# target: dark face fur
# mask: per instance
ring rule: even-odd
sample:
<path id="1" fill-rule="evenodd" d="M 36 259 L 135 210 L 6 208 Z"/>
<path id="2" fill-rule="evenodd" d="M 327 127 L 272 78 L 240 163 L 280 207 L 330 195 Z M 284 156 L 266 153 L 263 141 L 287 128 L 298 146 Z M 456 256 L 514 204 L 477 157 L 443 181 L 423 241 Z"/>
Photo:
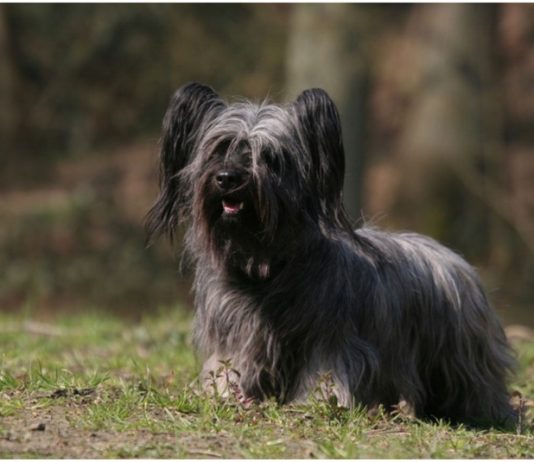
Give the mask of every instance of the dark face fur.
<path id="1" fill-rule="evenodd" d="M 344 168 L 344 159 L 339 118 L 333 103 L 324 91 L 316 89 L 304 91 L 293 104 L 283 107 L 269 104 L 259 105 L 249 103 L 225 104 L 210 88 L 197 84 L 189 84 L 179 89 L 172 100 L 164 120 L 161 159 L 161 194 L 148 216 L 148 229 L 150 234 L 166 231 L 172 236 L 178 223 L 184 221 L 190 224 L 186 246 L 195 255 L 208 255 L 213 263 L 240 270 L 252 277 L 267 278 L 273 266 L 287 258 L 304 237 L 308 240 L 315 233 L 326 232 L 330 225 L 350 229 L 341 202 Z"/>
<path id="2" fill-rule="evenodd" d="M 302 231 L 313 225 L 314 218 L 307 213 L 310 208 L 304 206 L 313 192 L 297 172 L 310 167 L 303 164 L 307 159 L 300 145 L 293 142 L 296 132 L 288 112 L 276 106 L 259 107 L 248 104 L 239 104 L 228 108 L 210 123 L 200 140 L 196 159 L 184 173 L 189 174 L 192 187 L 192 232 L 197 236 L 203 236 L 202 245 L 211 249 L 213 255 L 231 267 L 245 268 L 245 272 L 262 277 L 266 276 L 273 259 L 284 258 L 288 249 Z"/>

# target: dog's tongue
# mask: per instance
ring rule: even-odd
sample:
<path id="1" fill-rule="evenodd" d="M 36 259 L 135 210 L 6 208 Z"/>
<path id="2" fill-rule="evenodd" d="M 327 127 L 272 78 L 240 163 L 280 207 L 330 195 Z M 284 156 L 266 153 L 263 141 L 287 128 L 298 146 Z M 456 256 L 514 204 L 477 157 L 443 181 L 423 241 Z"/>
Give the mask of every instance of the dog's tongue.
<path id="1" fill-rule="evenodd" d="M 239 212 L 243 207 L 243 202 L 236 202 L 236 203 L 223 200 L 222 204 L 224 212 L 228 214 L 235 214 Z"/>

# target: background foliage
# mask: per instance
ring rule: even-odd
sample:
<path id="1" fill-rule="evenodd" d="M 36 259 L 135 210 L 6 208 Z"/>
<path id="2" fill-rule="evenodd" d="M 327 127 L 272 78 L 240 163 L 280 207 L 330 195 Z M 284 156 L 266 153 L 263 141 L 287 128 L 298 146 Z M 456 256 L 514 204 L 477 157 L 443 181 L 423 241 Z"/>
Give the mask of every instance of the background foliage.
<path id="1" fill-rule="evenodd" d="M 226 97 L 242 96 L 258 100 L 286 101 L 307 86 L 324 86 L 338 103 L 343 119 L 348 164 L 346 197 L 353 216 L 392 230 L 409 229 L 432 235 L 463 254 L 478 267 L 506 321 L 534 324 L 532 305 L 534 293 L 534 111 L 534 8 L 530 5 L 305 5 L 275 4 L 83 5 L 0 5 L 0 287 L 0 309 L 70 309 L 92 305 L 135 315 L 181 299 L 188 303 L 188 278 L 179 278 L 176 254 L 164 241 L 146 249 L 141 221 L 156 194 L 157 153 L 160 122 L 172 91 L 187 81 L 198 80 L 209 84 Z"/>

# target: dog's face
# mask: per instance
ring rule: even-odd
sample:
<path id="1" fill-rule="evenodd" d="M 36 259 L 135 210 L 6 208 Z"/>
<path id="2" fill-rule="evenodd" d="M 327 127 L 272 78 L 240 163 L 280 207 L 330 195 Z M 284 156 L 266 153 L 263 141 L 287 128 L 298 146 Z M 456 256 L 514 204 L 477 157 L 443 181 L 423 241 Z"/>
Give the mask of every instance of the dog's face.
<path id="1" fill-rule="evenodd" d="M 183 173 L 191 187 L 191 213 L 194 226 L 199 234 L 209 236 L 210 241 L 228 245 L 228 242 L 239 243 L 239 248 L 267 247 L 277 241 L 283 233 L 310 219 L 307 215 L 313 212 L 314 208 L 306 205 L 314 192 L 306 182 L 306 173 L 311 168 L 289 111 L 273 105 L 256 106 L 248 103 L 243 103 L 227 107 L 210 122 L 200 134 L 191 164 L 184 169 Z"/>
<path id="2" fill-rule="evenodd" d="M 226 104 L 210 88 L 197 84 L 190 84 L 179 89 L 172 100 L 164 120 L 161 156 L 161 193 L 148 218 L 148 229 L 151 234 L 164 231 L 172 235 L 178 222 L 185 221 L 190 224 L 190 238 L 197 252 L 206 251 L 227 260 L 229 255 L 250 263 L 254 258 L 265 259 L 286 247 L 314 227 L 345 226 L 346 220 L 342 205 L 342 190 L 344 170 L 344 159 L 339 118 L 335 106 L 326 93 L 319 89 L 305 91 L 291 104 L 284 106 L 246 103 Z"/>

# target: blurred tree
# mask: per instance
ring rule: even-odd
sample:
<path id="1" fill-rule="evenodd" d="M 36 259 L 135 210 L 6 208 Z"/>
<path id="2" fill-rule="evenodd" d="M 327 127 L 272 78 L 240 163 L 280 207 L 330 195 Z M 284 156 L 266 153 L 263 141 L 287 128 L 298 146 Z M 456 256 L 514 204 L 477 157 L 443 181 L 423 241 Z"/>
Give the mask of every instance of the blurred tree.
<path id="1" fill-rule="evenodd" d="M 504 134 L 503 139 L 505 164 L 501 174 L 505 177 L 504 183 L 509 194 L 505 209 L 516 230 L 530 250 L 530 254 L 525 252 L 525 246 L 511 235 L 506 241 L 508 253 L 501 260 L 505 260 L 508 265 L 501 265 L 504 274 L 508 274 L 507 287 L 515 291 L 524 305 L 532 307 L 532 300 L 534 296 L 534 135 L 534 84 L 534 4 L 513 4 L 509 3 L 499 7 L 500 20 L 498 25 L 497 38 L 502 59 L 499 68 L 501 80 L 501 95 L 504 102 L 501 115 Z"/>
<path id="2" fill-rule="evenodd" d="M 417 81 L 405 122 L 401 143 L 401 179 L 398 194 L 398 213 L 404 215 L 415 229 L 427 232 L 474 257 L 486 258 L 491 245 L 488 209 L 481 206 L 481 199 L 486 203 L 490 200 L 484 184 L 475 184 L 495 177 L 499 160 L 495 147 L 500 133 L 493 124 L 495 113 L 493 86 L 495 57 L 492 53 L 496 18 L 496 6 L 469 4 L 414 5 L 409 26 L 416 44 L 415 62 L 411 72 L 417 73 Z M 471 193 L 470 186 L 476 189 L 477 197 Z"/>
<path id="3" fill-rule="evenodd" d="M 312 87 L 320 87 L 326 90 L 337 104 L 342 121 L 346 160 L 345 190 L 344 194 L 347 210 L 353 219 L 359 219 L 361 207 L 361 185 L 366 152 L 365 126 L 369 80 L 369 59 L 367 54 L 368 38 L 368 29 L 372 23 L 369 18 L 374 14 L 374 10 L 367 5 L 333 4 L 299 4 L 293 6 L 287 57 L 287 94 L 294 99 L 303 90 Z"/>
<path id="4" fill-rule="evenodd" d="M 13 64 L 11 60 L 10 45 L 10 31 L 8 28 L 8 23 L 6 17 L 6 6 L 0 3 L 0 167 L 4 168 L 5 161 L 11 142 L 15 118 L 14 91 L 14 73 Z"/>

